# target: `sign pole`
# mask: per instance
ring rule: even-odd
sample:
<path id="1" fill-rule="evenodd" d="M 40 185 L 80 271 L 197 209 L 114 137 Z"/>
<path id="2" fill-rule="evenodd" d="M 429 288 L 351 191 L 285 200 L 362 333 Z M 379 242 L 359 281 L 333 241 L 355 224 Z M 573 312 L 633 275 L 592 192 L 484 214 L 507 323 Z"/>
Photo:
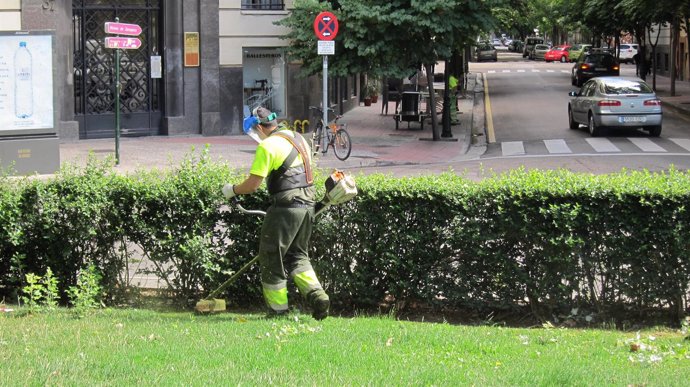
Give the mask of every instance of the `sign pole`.
<path id="1" fill-rule="evenodd" d="M 120 133 L 120 50 L 118 47 L 115 51 L 115 83 L 116 81 L 115 90 L 116 95 L 115 98 L 115 125 L 116 123 L 115 132 L 115 149 L 116 165 L 119 165 L 120 161 L 119 149 Z M 119 17 L 116 17 L 116 23 L 119 23 Z"/>
<path id="2" fill-rule="evenodd" d="M 324 124 L 322 141 L 321 146 L 322 152 L 325 153 L 327 149 L 327 130 L 330 130 L 328 123 L 328 54 L 333 55 L 335 45 L 334 40 L 338 31 L 338 21 L 336 16 L 330 12 L 325 11 L 318 14 L 314 21 L 313 26 L 315 34 L 318 39 L 318 54 L 323 56 L 322 105 L 322 119 Z"/>
<path id="3" fill-rule="evenodd" d="M 115 99 L 115 119 L 116 123 L 115 134 L 115 149 L 116 165 L 119 165 L 120 161 L 119 149 L 120 135 L 120 49 L 116 49 L 115 78 L 116 85 L 115 86 L 115 90 L 116 94 Z"/>
<path id="4" fill-rule="evenodd" d="M 114 77 L 115 86 L 114 90 L 115 94 L 115 149 L 116 165 L 119 165 L 120 159 L 119 147 L 121 130 L 120 117 L 120 97 L 121 92 L 120 71 L 120 65 L 121 49 L 137 49 L 142 46 L 139 38 L 120 37 L 120 35 L 137 36 L 142 33 L 142 28 L 135 24 L 119 23 L 119 17 L 115 17 L 115 22 L 105 22 L 104 29 L 106 34 L 115 34 L 117 37 L 106 37 L 105 40 L 106 47 L 115 49 L 115 72 Z"/>
<path id="5" fill-rule="evenodd" d="M 327 149 L 327 134 L 329 129 L 328 122 L 328 55 L 323 55 L 323 82 L 322 93 L 323 119 L 324 125 L 322 135 L 323 133 L 321 148 L 324 153 Z"/>

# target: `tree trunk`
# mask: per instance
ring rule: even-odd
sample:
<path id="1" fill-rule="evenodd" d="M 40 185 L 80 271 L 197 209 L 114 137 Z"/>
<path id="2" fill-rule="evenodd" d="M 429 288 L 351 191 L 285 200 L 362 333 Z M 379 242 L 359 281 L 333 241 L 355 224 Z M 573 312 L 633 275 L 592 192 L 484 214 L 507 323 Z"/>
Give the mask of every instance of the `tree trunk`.
<path id="1" fill-rule="evenodd" d="M 677 61 L 679 44 L 680 34 L 680 21 L 678 16 L 676 15 L 673 19 L 671 26 L 671 55 L 670 62 L 671 60 L 670 73 L 670 96 L 676 96 L 676 90 L 675 83 L 677 75 L 677 69 L 676 65 Z"/>
<path id="2" fill-rule="evenodd" d="M 657 69 L 656 60 L 656 47 L 657 47 L 660 35 L 660 25 L 657 28 L 657 34 L 653 44 L 652 45 L 651 29 L 648 29 L 648 40 L 652 48 L 651 58 L 652 72 L 652 87 L 656 92 L 656 67 Z"/>
<path id="3" fill-rule="evenodd" d="M 451 72 L 451 61 L 447 60 L 446 59 L 444 69 L 444 88 L 443 97 L 442 120 L 442 133 L 450 133 L 451 129 L 450 106 L 450 96 L 449 79 Z"/>
<path id="4" fill-rule="evenodd" d="M 440 140 L 440 134 L 438 125 L 438 121 L 436 113 L 436 102 L 435 93 L 433 85 L 433 67 L 431 63 L 424 64 L 426 72 L 428 85 L 429 95 L 429 103 L 430 107 L 429 109 L 431 113 L 432 127 L 433 140 L 436 141 Z"/>

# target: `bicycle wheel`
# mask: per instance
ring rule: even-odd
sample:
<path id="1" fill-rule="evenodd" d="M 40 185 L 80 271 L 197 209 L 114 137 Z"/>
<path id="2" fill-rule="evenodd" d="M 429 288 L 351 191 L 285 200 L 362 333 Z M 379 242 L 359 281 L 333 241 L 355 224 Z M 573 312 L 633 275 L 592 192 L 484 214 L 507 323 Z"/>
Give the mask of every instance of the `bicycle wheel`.
<path id="1" fill-rule="evenodd" d="M 317 123 L 316 127 L 312 134 L 311 139 L 312 156 L 313 156 L 317 155 L 320 149 L 321 142 L 322 124 L 320 121 L 319 123 Z"/>
<path id="2" fill-rule="evenodd" d="M 350 156 L 351 150 L 351 142 L 349 134 L 343 129 L 336 130 L 333 146 L 336 157 L 341 160 L 346 160 Z"/>

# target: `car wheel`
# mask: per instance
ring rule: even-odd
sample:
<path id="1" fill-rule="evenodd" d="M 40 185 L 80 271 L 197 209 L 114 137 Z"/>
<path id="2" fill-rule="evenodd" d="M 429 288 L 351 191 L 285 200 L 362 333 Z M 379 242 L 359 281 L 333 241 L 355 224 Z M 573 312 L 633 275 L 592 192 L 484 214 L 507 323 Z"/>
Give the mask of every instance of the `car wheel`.
<path id="1" fill-rule="evenodd" d="M 566 63 L 567 61 L 565 56 L 562 56 L 560 60 L 561 63 Z"/>
<path id="2" fill-rule="evenodd" d="M 594 137 L 599 137 L 602 133 L 602 131 L 600 127 L 596 125 L 594 118 L 594 116 L 590 111 L 588 123 L 588 128 L 591 136 Z"/>
<path id="3" fill-rule="evenodd" d="M 571 74 L 571 83 L 574 87 L 576 84 L 575 76 L 574 78 Z"/>
<path id="4" fill-rule="evenodd" d="M 660 125 L 656 125 L 658 126 L 651 126 L 644 128 L 649 131 L 649 135 L 653 137 L 659 137 L 662 129 L 662 126 Z"/>
<path id="5" fill-rule="evenodd" d="M 574 120 L 571 107 L 569 105 L 568 110 L 569 128 L 574 130 L 579 128 L 579 123 L 578 123 Z"/>
<path id="6" fill-rule="evenodd" d="M 576 81 L 575 85 L 578 87 L 581 87 L 583 83 L 583 81 L 578 77 L 576 77 Z"/>

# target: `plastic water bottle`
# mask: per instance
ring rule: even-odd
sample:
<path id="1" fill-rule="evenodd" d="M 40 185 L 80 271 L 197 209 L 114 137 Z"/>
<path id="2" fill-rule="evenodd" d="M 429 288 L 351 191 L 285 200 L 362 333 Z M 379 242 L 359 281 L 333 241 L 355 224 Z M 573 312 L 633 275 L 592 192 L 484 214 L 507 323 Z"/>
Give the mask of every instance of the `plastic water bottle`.
<path id="1" fill-rule="evenodd" d="M 15 113 L 16 117 L 23 119 L 30 118 L 33 114 L 33 94 L 32 71 L 32 56 L 26 45 L 26 42 L 22 41 L 15 53 L 14 59 L 15 73 Z"/>

